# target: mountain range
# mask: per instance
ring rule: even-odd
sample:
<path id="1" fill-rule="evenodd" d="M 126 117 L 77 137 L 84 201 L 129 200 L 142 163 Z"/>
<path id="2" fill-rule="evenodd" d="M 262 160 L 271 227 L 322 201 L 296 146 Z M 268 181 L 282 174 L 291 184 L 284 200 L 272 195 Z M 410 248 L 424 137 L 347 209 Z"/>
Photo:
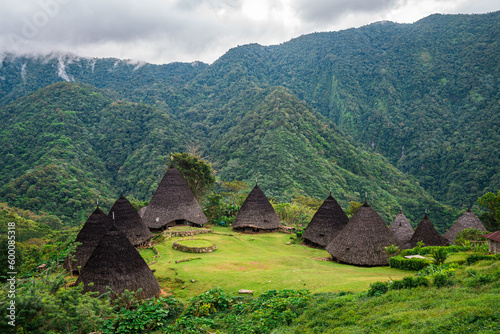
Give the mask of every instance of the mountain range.
<path id="1" fill-rule="evenodd" d="M 345 209 L 347 200 L 364 201 L 364 193 L 388 224 L 402 208 L 415 225 L 426 208 L 440 233 L 450 226 L 461 210 L 486 192 L 500 190 L 500 74 L 500 12 L 479 15 L 432 15 L 413 24 L 382 22 L 354 29 L 305 35 L 279 45 L 267 46 L 253 44 L 233 48 L 211 65 L 199 62 L 158 65 L 129 60 L 86 58 L 63 54 L 39 56 L 3 54 L 0 58 L 0 119 L 3 124 L 0 134 L 0 199 L 22 208 L 56 214 L 69 224 L 82 223 L 99 196 L 104 206 L 111 204 L 120 192 L 140 200 L 149 200 L 164 171 L 169 154 L 198 147 L 212 164 L 220 180 L 242 180 L 251 184 L 257 180 L 268 196 L 285 201 L 299 194 L 324 199 L 330 190 Z"/>

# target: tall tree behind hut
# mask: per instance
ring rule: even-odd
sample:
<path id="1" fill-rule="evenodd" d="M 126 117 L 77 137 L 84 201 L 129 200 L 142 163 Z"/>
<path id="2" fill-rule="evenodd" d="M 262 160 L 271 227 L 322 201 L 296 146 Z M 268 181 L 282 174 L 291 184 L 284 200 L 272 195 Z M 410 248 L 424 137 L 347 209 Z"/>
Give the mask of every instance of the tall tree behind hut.
<path id="1" fill-rule="evenodd" d="M 478 203 L 482 208 L 488 210 L 481 214 L 479 218 L 486 228 L 490 231 L 495 231 L 500 229 L 500 191 L 499 189 L 496 195 L 492 192 L 489 192 L 478 198 Z"/>
<path id="2" fill-rule="evenodd" d="M 173 158 L 172 163 L 177 170 L 181 173 L 196 199 L 199 203 L 205 194 L 214 186 L 216 179 L 211 164 L 205 161 L 199 156 L 192 155 L 188 153 L 175 153 L 171 155 Z"/>

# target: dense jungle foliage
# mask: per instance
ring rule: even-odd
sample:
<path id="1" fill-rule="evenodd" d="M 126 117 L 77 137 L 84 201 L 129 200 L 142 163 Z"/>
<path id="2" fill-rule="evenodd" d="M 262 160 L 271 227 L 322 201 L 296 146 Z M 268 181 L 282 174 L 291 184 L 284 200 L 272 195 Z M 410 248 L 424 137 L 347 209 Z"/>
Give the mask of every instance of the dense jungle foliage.
<path id="1" fill-rule="evenodd" d="M 211 65 L 199 62 L 158 65 L 114 59 L 88 59 L 70 55 L 28 56 L 0 55 L 0 119 L 4 125 L 0 134 L 0 199 L 18 207 L 56 215 L 66 223 L 79 224 L 91 210 L 97 197 L 108 207 L 120 191 L 139 200 L 149 200 L 167 164 L 170 153 L 185 152 L 196 145 L 212 164 L 221 181 L 244 181 L 251 185 L 257 177 L 268 194 L 284 202 L 300 194 L 324 200 L 330 187 L 346 210 L 348 201 L 363 201 L 366 191 L 370 201 L 389 224 L 401 205 L 412 222 L 419 221 L 426 207 L 439 231 L 443 232 L 467 205 L 486 193 L 500 189 L 499 66 L 500 12 L 481 15 L 432 15 L 413 24 L 377 23 L 355 29 L 306 35 L 276 46 L 247 45 L 232 49 Z M 63 80 L 78 84 L 55 83 Z"/>

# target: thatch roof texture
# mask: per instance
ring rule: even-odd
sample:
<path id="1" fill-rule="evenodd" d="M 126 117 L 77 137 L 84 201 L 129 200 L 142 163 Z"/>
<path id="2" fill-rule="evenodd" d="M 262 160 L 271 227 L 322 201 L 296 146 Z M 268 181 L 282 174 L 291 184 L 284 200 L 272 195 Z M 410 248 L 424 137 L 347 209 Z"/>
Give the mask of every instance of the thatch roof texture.
<path id="1" fill-rule="evenodd" d="M 78 272 L 78 267 L 83 267 L 98 244 L 100 239 L 113 224 L 111 220 L 98 206 L 93 213 L 89 217 L 76 237 L 75 242 L 80 243 L 72 254 L 68 254 L 63 265 L 66 270 L 70 271 L 70 265 L 71 267 L 71 271 Z M 69 260 L 71 255 L 74 260 Z"/>
<path id="2" fill-rule="evenodd" d="M 232 224 L 233 229 L 244 231 L 249 228 L 255 232 L 259 231 L 261 232 L 278 230 L 282 226 L 279 218 L 262 190 L 256 185 L 249 194 L 240 209 Z"/>
<path id="3" fill-rule="evenodd" d="M 94 251 L 81 271 L 76 284 L 83 282 L 84 286 L 83 292 L 96 291 L 101 294 L 107 292 L 108 285 L 112 289 L 114 293 L 119 294 L 126 290 L 133 291 L 137 291 L 140 287 L 143 290 L 136 296 L 140 299 L 145 299 L 158 296 L 161 291 L 159 284 L 153 273 L 139 253 L 134 247 L 123 233 L 116 226 L 112 226 L 101 239 Z M 91 281 L 94 285 L 90 286 Z"/>
<path id="4" fill-rule="evenodd" d="M 448 240 L 442 236 L 438 234 L 429 218 L 426 213 L 421 221 L 417 227 L 412 237 L 409 242 L 409 247 L 412 248 L 417 246 L 419 241 L 422 241 L 424 244 L 424 246 L 444 246 L 448 244 Z"/>
<path id="5" fill-rule="evenodd" d="M 469 209 L 445 232 L 444 236 L 451 244 L 455 244 L 455 241 L 457 234 L 466 229 L 472 228 L 481 230 L 486 232 L 487 230 L 475 214 Z"/>
<path id="6" fill-rule="evenodd" d="M 346 226 L 349 220 L 347 216 L 344 212 L 341 207 L 332 195 L 330 194 L 317 211 L 303 233 L 303 239 L 308 243 L 325 248 L 331 240 Z"/>
<path id="7" fill-rule="evenodd" d="M 153 236 L 149 229 L 145 226 L 141 218 L 138 213 L 126 197 L 122 195 L 114 204 L 108 215 L 111 219 L 114 216 L 116 227 L 123 232 L 131 243 L 135 246 L 138 246 L 150 240 Z"/>
<path id="8" fill-rule="evenodd" d="M 398 239 L 402 247 L 406 247 L 414 233 L 414 229 L 413 228 L 401 210 L 394 220 L 390 227 L 391 232 L 393 232 L 394 236 Z"/>
<path id="9" fill-rule="evenodd" d="M 142 218 L 145 225 L 151 229 L 161 229 L 167 226 L 175 225 L 175 221 L 184 220 L 200 226 L 207 223 L 207 219 L 189 187 L 178 170 L 170 166 L 157 188 Z"/>
<path id="10" fill-rule="evenodd" d="M 399 245 L 398 241 L 389 228 L 377 213 L 366 201 L 351 218 L 348 223 L 340 233 L 327 245 L 326 249 L 332 256 L 337 261 L 344 263 L 361 266 L 379 266 L 388 265 L 389 257 L 384 248 L 393 245 Z"/>

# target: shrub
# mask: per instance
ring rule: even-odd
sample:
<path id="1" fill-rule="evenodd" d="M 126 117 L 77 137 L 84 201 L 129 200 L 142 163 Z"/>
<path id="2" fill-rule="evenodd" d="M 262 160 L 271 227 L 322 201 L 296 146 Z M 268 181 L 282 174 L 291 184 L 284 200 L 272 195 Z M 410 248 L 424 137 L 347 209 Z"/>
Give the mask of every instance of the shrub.
<path id="1" fill-rule="evenodd" d="M 182 310 L 182 304 L 173 297 L 167 298 L 162 297 L 160 298 L 143 301 L 135 309 L 122 309 L 116 318 L 108 320 L 105 324 L 105 328 L 102 332 L 103 334 L 110 333 L 135 333 L 156 330 L 161 328 L 171 322 L 173 322 Z"/>
<path id="2" fill-rule="evenodd" d="M 429 280 L 427 277 L 419 276 L 415 277 L 409 276 L 405 276 L 402 280 L 398 280 L 394 281 L 389 285 L 389 289 L 392 290 L 410 289 L 415 288 L 421 286 L 429 286 L 430 284 Z"/>
<path id="3" fill-rule="evenodd" d="M 448 253 L 445 247 L 439 247 L 437 248 L 436 248 L 431 251 L 431 255 L 433 259 L 433 263 L 438 266 L 444 263 L 448 257 Z"/>
<path id="4" fill-rule="evenodd" d="M 380 282 L 376 282 L 371 284 L 370 283 L 370 288 L 368 291 L 368 296 L 380 296 L 384 294 L 389 290 L 388 285 L 387 283 Z"/>
<path id="5" fill-rule="evenodd" d="M 499 261 L 500 259 L 500 254 L 488 255 L 477 254 L 473 254 L 473 255 L 468 256 L 465 261 L 466 265 L 470 265 L 477 262 L 484 260 L 495 261 Z"/>
<path id="6" fill-rule="evenodd" d="M 433 284 L 438 288 L 449 286 L 453 285 L 453 280 L 447 275 L 442 273 L 438 273 L 434 275 L 433 276 Z"/>
<path id="7" fill-rule="evenodd" d="M 401 256 L 390 257 L 389 262 L 390 267 L 400 269 L 413 271 L 417 271 L 422 269 L 431 264 L 431 260 L 418 258 L 407 259 L 400 255 Z"/>
<path id="8" fill-rule="evenodd" d="M 426 277 L 430 278 L 434 276 L 436 274 L 445 274 L 450 277 L 454 275 L 454 273 L 459 267 L 460 266 L 456 263 L 446 263 L 448 264 L 443 264 L 438 266 L 434 264 L 432 264 L 424 268 L 417 273 L 417 276 L 422 277 Z"/>
<path id="9" fill-rule="evenodd" d="M 479 287 L 486 284 L 497 281 L 500 277 L 500 270 L 495 271 L 491 273 L 480 273 L 475 269 L 468 269 L 467 272 L 468 276 L 469 276 L 465 281 L 466 286 L 473 287 Z"/>
<path id="10" fill-rule="evenodd" d="M 460 232 L 456 235 L 455 242 L 456 245 L 461 246 L 469 246 L 471 245 L 470 241 L 484 241 L 487 239 L 481 236 L 485 234 L 485 232 L 479 229 L 471 228 L 467 229 L 465 229 Z"/>
<path id="11" fill-rule="evenodd" d="M 202 316 L 208 316 L 227 309 L 231 306 L 232 302 L 232 297 L 224 292 L 221 288 L 214 288 L 204 293 L 194 297 L 189 300 L 189 303 L 183 315 L 187 315 L 199 317 Z"/>
<path id="12" fill-rule="evenodd" d="M 384 247 L 385 250 L 389 257 L 393 257 L 397 255 L 401 252 L 398 246 L 394 245 L 389 245 L 391 246 Z"/>

